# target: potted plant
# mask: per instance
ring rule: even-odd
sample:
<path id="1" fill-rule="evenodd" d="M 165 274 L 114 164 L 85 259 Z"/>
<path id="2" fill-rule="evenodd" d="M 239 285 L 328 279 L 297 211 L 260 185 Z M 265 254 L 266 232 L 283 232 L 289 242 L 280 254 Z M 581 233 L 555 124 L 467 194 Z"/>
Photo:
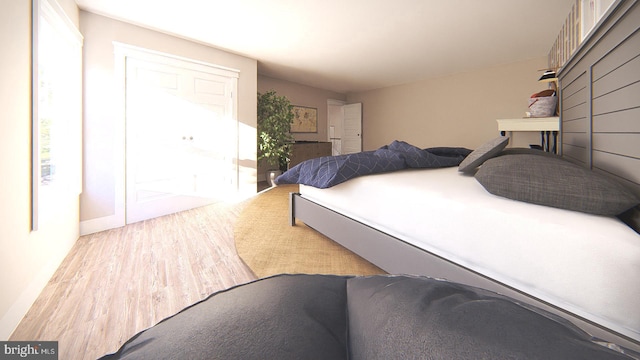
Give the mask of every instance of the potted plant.
<path id="1" fill-rule="evenodd" d="M 258 160 L 265 159 L 269 167 L 267 174 L 267 181 L 271 184 L 272 176 L 274 177 L 285 170 L 286 172 L 291 153 L 291 143 L 295 140 L 290 132 L 291 123 L 294 116 L 291 103 L 286 97 L 277 95 L 275 91 L 271 90 L 263 94 L 258 93 L 257 110 Z"/>

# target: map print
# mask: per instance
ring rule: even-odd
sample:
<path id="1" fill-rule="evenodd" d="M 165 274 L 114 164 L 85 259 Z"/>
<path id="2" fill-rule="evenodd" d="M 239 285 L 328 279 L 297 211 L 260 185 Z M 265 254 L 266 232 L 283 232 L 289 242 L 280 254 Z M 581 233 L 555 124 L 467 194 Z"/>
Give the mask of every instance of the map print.
<path id="1" fill-rule="evenodd" d="M 317 109 L 308 107 L 294 106 L 293 108 L 294 118 L 291 125 L 291 132 L 302 133 L 308 132 L 315 133 L 317 132 Z"/>

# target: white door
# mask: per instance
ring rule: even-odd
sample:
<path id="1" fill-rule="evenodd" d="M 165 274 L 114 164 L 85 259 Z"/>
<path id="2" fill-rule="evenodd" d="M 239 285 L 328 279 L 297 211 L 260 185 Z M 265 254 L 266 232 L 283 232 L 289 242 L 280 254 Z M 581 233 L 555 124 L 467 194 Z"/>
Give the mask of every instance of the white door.
<path id="1" fill-rule="evenodd" d="M 235 101 L 233 97 L 237 83 L 237 78 L 211 73 L 201 66 L 194 67 L 188 62 L 173 61 L 169 63 L 126 57 L 126 220 L 130 223 L 213 203 L 237 192 L 237 121 L 235 117 Z"/>
<path id="2" fill-rule="evenodd" d="M 355 103 L 344 105 L 344 115 L 341 144 L 341 153 L 344 154 L 362 152 L 362 103 Z"/>

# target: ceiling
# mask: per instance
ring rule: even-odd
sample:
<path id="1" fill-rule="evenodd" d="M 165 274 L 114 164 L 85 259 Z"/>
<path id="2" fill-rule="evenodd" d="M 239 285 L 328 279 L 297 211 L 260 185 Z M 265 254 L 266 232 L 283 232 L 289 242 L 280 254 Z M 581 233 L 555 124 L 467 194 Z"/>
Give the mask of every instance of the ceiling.
<path id="1" fill-rule="evenodd" d="M 575 0 L 265 0 L 75 0 L 81 9 L 196 41 L 258 60 L 258 74 L 342 93 L 358 92 L 546 56 L 557 36 Z"/>

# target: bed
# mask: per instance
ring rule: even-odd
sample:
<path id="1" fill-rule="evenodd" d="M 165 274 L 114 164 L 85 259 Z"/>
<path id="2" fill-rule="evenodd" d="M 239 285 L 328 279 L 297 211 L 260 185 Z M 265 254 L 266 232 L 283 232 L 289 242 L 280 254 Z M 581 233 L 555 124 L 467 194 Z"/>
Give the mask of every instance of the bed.
<path id="1" fill-rule="evenodd" d="M 325 190 L 300 184 L 300 193 L 291 195 L 292 225 L 297 218 L 390 273 L 426 275 L 482 287 L 545 307 L 549 310 L 570 314 L 591 333 L 606 338 L 610 330 L 617 334 L 608 339 L 638 349 L 636 342 L 640 337 L 640 308 L 637 301 L 640 290 L 640 235 L 617 218 L 590 214 L 526 203 L 489 194 L 473 176 L 460 174 L 456 167 L 435 169 L 410 170 L 359 177 Z"/>
<path id="2" fill-rule="evenodd" d="M 609 208 L 609 203 L 598 209 L 589 208 L 599 199 L 590 198 L 588 190 L 571 201 L 583 203 L 575 206 L 555 203 L 564 193 L 546 194 L 543 203 L 535 201 L 545 189 L 556 188 L 556 183 L 563 183 L 562 190 L 571 191 L 583 185 L 571 186 L 572 181 L 581 180 L 593 174 L 612 179 L 637 197 L 640 191 L 640 123 L 637 119 L 640 100 L 638 86 L 640 74 L 635 65 L 640 58 L 639 43 L 640 7 L 636 1 L 614 3 L 602 21 L 559 72 L 561 88 L 561 160 L 545 173 L 545 165 L 527 176 L 553 173 L 559 168 L 571 168 L 570 174 L 557 176 L 550 182 L 536 183 L 518 191 L 525 199 L 503 194 L 509 183 L 492 184 L 494 170 L 518 171 L 529 166 L 533 155 L 528 152 L 505 154 L 502 148 L 494 151 L 480 162 L 479 170 L 463 173 L 456 167 L 428 169 L 408 169 L 354 178 L 324 189 L 302 184 L 298 194 L 291 194 L 291 224 L 301 221 L 390 273 L 426 275 L 486 288 L 544 308 L 565 317 L 591 334 L 634 350 L 640 350 L 640 241 L 638 222 L 640 211 L 637 205 Z M 548 155 L 538 154 L 535 161 L 547 162 Z M 600 198 L 608 201 L 611 194 L 607 193 Z"/>

